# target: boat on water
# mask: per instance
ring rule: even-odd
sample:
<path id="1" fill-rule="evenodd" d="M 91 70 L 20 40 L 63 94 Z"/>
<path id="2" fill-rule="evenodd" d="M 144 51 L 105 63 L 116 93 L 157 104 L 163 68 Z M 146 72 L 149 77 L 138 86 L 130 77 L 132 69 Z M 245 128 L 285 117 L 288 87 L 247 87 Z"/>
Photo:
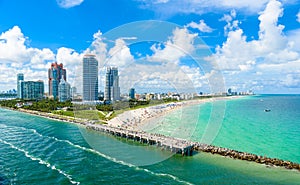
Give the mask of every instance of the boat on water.
<path id="1" fill-rule="evenodd" d="M 268 109 L 263 110 L 266 112 L 270 112 L 272 110 Z"/>

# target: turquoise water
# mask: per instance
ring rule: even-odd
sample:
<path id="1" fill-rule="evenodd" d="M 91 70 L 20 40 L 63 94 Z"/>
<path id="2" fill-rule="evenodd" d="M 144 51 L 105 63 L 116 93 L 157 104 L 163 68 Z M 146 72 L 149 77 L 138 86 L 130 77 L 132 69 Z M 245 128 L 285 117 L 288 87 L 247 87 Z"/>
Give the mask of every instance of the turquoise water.
<path id="1" fill-rule="evenodd" d="M 108 155 L 104 151 L 92 149 L 86 140 L 87 136 L 93 138 L 94 143 L 107 150 L 117 151 L 121 144 L 137 145 L 145 150 L 157 155 L 168 155 L 168 151 L 162 151 L 154 147 L 143 146 L 103 134 L 85 130 L 73 124 L 55 121 L 8 110 L 0 109 L 0 184 L 139 184 L 300 184 L 300 172 L 278 168 L 268 168 L 264 165 L 226 158 L 220 156 L 202 153 L 197 154 L 192 157 L 183 157 L 175 155 L 160 162 L 145 166 L 138 166 Z M 218 145 L 255 153 L 262 153 L 268 156 L 283 158 L 298 162 L 299 160 L 299 119 L 300 96 L 262 96 L 245 98 L 227 101 L 224 121 L 213 143 Z M 186 123 L 186 133 L 192 132 L 191 139 L 200 140 L 204 131 L 199 126 L 207 124 L 213 105 L 209 103 L 199 106 L 199 109 L 194 107 L 188 107 L 180 112 L 173 112 L 173 117 L 166 116 L 161 127 L 156 127 L 157 131 L 162 131 L 174 134 L 172 130 L 166 130 L 161 128 L 168 124 L 168 120 L 173 120 L 175 124 L 178 119 L 191 120 L 197 111 L 197 124 Z M 125 156 L 137 151 L 123 150 Z M 272 110 L 267 113 L 263 111 L 266 107 Z M 173 125 L 173 130 L 178 130 L 179 126 Z M 182 113 L 189 113 L 186 118 Z M 145 155 L 145 160 L 152 157 Z M 182 134 L 185 138 L 188 134 Z"/>
<path id="2" fill-rule="evenodd" d="M 173 112 L 163 118 L 164 124 L 150 131 L 171 135 L 177 137 L 189 138 L 195 141 L 201 141 L 202 137 L 207 130 L 204 129 L 212 118 L 212 107 L 225 109 L 224 119 L 221 125 L 220 129 L 215 129 L 215 137 L 212 143 L 208 143 L 214 145 L 251 153 L 274 158 L 278 158 L 295 162 L 300 163 L 300 110 L 300 96 L 296 95 L 260 95 L 258 96 L 244 97 L 237 99 L 217 101 L 189 107 Z M 181 130 L 187 125 L 194 128 L 185 133 Z M 270 109 L 270 112 L 265 112 L 264 109 Z M 219 106 L 219 104 L 226 105 L 227 106 Z"/>

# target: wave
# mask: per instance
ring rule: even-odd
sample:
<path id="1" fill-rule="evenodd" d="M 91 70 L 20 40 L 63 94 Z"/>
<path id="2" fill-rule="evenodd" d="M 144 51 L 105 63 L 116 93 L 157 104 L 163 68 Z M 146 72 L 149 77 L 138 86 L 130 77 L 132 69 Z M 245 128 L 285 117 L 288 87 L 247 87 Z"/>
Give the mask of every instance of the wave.
<path id="1" fill-rule="evenodd" d="M 192 183 L 185 181 L 181 180 L 177 177 L 173 175 L 169 174 L 161 173 L 156 173 L 151 171 L 147 169 L 143 169 L 142 167 L 143 170 L 147 172 L 153 174 L 151 175 L 162 176 L 166 176 L 173 179 L 173 180 L 184 184 L 193 185 Z"/>
<path id="2" fill-rule="evenodd" d="M 71 175 L 66 173 L 66 172 L 56 167 L 54 166 L 56 165 L 52 165 L 46 161 L 42 160 L 41 158 L 35 157 L 29 154 L 29 152 L 24 150 L 24 149 L 19 148 L 12 144 L 1 139 L 0 138 L 0 142 L 10 146 L 10 147 L 19 151 L 20 152 L 24 153 L 26 157 L 32 160 L 33 161 L 38 161 L 38 163 L 44 165 L 48 168 L 58 172 L 64 176 L 68 179 L 70 183 L 78 185 L 81 183 L 79 182 L 78 182 L 72 179 Z"/>
<path id="3" fill-rule="evenodd" d="M 96 154 L 108 160 L 116 163 L 119 164 L 130 167 L 130 168 L 134 168 L 136 170 L 140 171 L 144 171 L 151 174 L 151 175 L 168 177 L 177 182 L 189 185 L 192 185 L 192 183 L 185 181 L 181 180 L 177 177 L 173 175 L 169 174 L 161 173 L 157 173 L 144 168 L 139 167 L 127 162 L 119 160 L 115 158 L 104 154 L 96 150 L 89 148 L 84 147 L 73 143 L 68 140 L 61 140 L 54 137 L 50 137 L 59 142 L 63 142 L 67 143 L 72 146 L 78 148 L 82 150 Z M 45 136 L 48 137 L 50 136 Z"/>
<path id="4" fill-rule="evenodd" d="M 123 165 L 134 169 L 139 171 L 143 171 L 152 175 L 163 177 L 167 177 L 179 183 L 190 185 L 192 185 L 192 183 L 182 180 L 175 176 L 170 174 L 161 173 L 157 173 L 149 170 L 145 168 L 142 168 L 132 164 L 115 158 L 104 154 L 94 149 L 90 148 L 88 148 L 75 144 L 68 140 L 62 140 L 57 138 L 53 136 L 49 136 L 40 134 L 37 130 L 23 127 L 15 126 L 9 126 L 10 127 L 17 128 L 28 131 L 32 132 L 32 133 L 37 135 L 40 137 L 51 139 L 56 141 L 57 142 L 61 142 L 66 143 L 71 146 L 82 150 L 88 152 L 93 153 L 102 157 L 106 159 L 115 163 Z M 59 169 L 56 170 L 58 171 L 64 175 L 69 178 L 70 182 L 72 177 Z M 4 124 L 0 124 L 1 127 Z M 54 167 L 55 169 L 55 166 L 53 166 L 50 168 Z M 47 163 L 44 165 L 48 165 Z M 76 183 L 78 182 L 73 181 Z M 7 128 L 7 125 L 5 125 L 6 126 Z M 40 158 L 35 158 L 38 159 Z M 49 167 L 51 166 L 46 166 Z"/>

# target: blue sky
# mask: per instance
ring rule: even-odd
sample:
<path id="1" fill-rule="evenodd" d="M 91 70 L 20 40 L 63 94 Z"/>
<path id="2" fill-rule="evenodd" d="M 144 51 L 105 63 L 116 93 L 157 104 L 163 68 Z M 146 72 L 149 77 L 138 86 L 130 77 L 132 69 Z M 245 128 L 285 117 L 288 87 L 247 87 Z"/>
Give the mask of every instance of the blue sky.
<path id="1" fill-rule="evenodd" d="M 29 0 L 25 1 L 19 0 L 10 1 L 1 0 L 0 5 L 0 62 L 1 72 L 0 91 L 16 88 L 16 73 L 23 72 L 26 80 L 44 80 L 47 92 L 47 70 L 51 62 L 56 61 L 63 63 L 68 72 L 68 81 L 74 86 L 80 86 L 81 64 L 82 58 L 85 53 L 95 53 L 100 64 L 100 90 L 103 90 L 105 67 L 111 65 L 120 67 L 120 84 L 122 92 L 127 92 L 130 87 L 135 87 L 143 91 L 173 91 L 206 92 L 232 88 L 238 91 L 245 91 L 251 89 L 258 93 L 300 93 L 300 0 L 213 0 L 209 1 L 149 0 L 111 0 L 107 1 L 91 0 Z M 149 20 L 164 21 L 162 25 L 151 27 L 146 31 L 140 28 L 150 25 Z M 141 21 L 136 24 L 131 23 Z"/>

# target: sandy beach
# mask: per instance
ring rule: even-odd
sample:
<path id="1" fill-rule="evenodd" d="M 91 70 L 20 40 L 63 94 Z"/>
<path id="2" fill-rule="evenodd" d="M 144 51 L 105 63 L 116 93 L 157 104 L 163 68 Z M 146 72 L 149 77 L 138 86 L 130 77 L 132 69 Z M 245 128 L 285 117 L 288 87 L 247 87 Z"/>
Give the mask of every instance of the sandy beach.
<path id="1" fill-rule="evenodd" d="M 155 123 L 156 125 L 163 117 L 171 112 L 188 106 L 206 103 L 215 101 L 219 100 L 223 100 L 237 98 L 241 98 L 238 96 L 230 97 L 232 96 L 228 97 L 221 97 L 207 98 L 195 100 L 191 100 L 178 102 L 172 102 L 164 104 L 156 105 L 144 108 L 142 108 L 134 110 L 125 111 L 125 112 L 108 121 L 108 125 L 112 127 L 124 128 L 125 129 L 137 131 L 144 130 L 141 128 L 150 127 L 155 127 Z"/>
<path id="2" fill-rule="evenodd" d="M 300 164 L 295 163 L 288 161 L 275 158 L 270 158 L 265 156 L 261 156 L 245 152 L 236 151 L 228 148 L 224 148 L 197 142 L 193 142 L 188 140 L 163 135 L 154 133 L 149 133 L 139 129 L 142 124 L 157 124 L 156 120 L 172 111 L 177 110 L 186 106 L 228 99 L 239 98 L 238 96 L 236 97 L 222 97 L 188 101 L 182 102 L 176 102 L 153 106 L 124 112 L 108 122 L 108 124 L 96 124 L 92 121 L 85 119 L 77 118 L 42 112 L 23 109 L 10 109 L 14 111 L 18 111 L 54 120 L 60 121 L 69 122 L 88 129 L 105 132 L 122 137 L 137 139 L 138 138 L 149 144 L 154 143 L 154 144 L 159 140 L 160 144 L 168 147 L 172 146 L 178 149 L 182 148 L 181 151 L 184 151 L 183 155 L 186 155 L 193 150 L 215 154 L 236 159 L 251 161 L 270 166 L 278 166 L 290 169 L 300 170 Z M 8 109 L 10 108 L 2 107 Z"/>
<path id="3" fill-rule="evenodd" d="M 190 100 L 178 102 L 173 102 L 146 107 L 133 110 L 126 111 L 118 115 L 114 118 L 110 120 L 106 121 L 104 120 L 100 120 L 108 124 L 103 124 L 103 126 L 116 128 L 120 128 L 125 130 L 134 131 L 145 131 L 141 128 L 146 127 L 154 127 L 159 121 L 161 119 L 166 115 L 176 110 L 181 109 L 185 107 L 210 102 L 227 99 L 240 98 L 240 96 L 234 96 L 232 97 L 221 97 L 207 98 L 195 100 Z M 83 126 L 88 126 L 86 125 L 94 124 L 94 121 L 89 120 L 76 117 L 72 117 L 50 113 L 31 110 L 19 108 L 20 109 L 12 109 L 10 110 L 18 111 L 47 118 L 50 119 L 60 121 L 69 122 Z M 6 109 L 11 109 L 6 107 L 2 107 Z"/>

